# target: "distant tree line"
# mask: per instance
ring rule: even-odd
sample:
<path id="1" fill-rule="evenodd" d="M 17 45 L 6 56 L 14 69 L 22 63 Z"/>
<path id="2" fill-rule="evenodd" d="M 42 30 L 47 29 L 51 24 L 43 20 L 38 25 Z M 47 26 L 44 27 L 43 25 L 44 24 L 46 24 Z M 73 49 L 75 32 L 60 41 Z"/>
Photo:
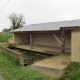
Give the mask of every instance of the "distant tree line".
<path id="1" fill-rule="evenodd" d="M 10 27 L 9 29 L 5 28 L 4 27 L 3 32 L 7 32 L 11 31 Z"/>
<path id="2" fill-rule="evenodd" d="M 4 30 L 3 28 L 3 32 L 8 32 L 15 29 L 19 28 L 24 26 L 25 22 L 24 16 L 21 14 L 17 15 L 16 13 L 11 13 L 13 14 L 10 14 L 8 18 L 10 19 L 11 25 L 9 29 L 5 28 Z"/>

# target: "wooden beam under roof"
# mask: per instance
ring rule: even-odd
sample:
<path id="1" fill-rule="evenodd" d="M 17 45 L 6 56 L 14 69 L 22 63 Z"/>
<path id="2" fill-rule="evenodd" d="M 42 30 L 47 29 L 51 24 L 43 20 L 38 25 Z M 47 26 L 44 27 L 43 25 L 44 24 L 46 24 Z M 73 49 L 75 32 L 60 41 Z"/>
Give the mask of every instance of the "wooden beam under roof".
<path id="1" fill-rule="evenodd" d="M 66 27 L 62 28 L 65 30 L 80 30 L 80 27 Z"/>
<path id="2" fill-rule="evenodd" d="M 25 32 L 27 31 L 19 32 L 14 32 L 17 33 L 29 33 L 27 34 L 33 33 L 31 34 L 36 33 L 50 33 L 54 32 L 55 33 L 59 33 L 57 34 L 61 33 L 61 30 L 57 30 L 55 31 L 29 31 Z"/>

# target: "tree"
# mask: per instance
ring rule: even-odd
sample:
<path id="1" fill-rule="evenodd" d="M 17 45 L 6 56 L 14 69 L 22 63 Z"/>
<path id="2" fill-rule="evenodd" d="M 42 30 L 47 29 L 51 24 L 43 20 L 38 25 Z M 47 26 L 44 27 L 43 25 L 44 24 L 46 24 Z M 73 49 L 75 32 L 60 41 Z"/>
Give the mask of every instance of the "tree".
<path id="1" fill-rule="evenodd" d="M 21 14 L 17 15 L 16 13 L 13 13 L 9 15 L 10 23 L 11 21 L 11 26 L 12 30 L 15 29 L 19 28 L 20 27 L 24 26 L 25 22 L 24 20 L 24 16 Z"/>

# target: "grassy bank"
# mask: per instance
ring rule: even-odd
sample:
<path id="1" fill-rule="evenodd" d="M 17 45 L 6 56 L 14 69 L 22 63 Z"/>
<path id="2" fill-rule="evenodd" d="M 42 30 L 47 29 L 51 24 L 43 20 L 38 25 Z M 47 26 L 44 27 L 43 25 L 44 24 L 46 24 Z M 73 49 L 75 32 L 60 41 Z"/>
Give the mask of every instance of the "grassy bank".
<path id="1" fill-rule="evenodd" d="M 12 34 L 7 32 L 1 32 L 0 35 L 0 43 L 8 42 L 8 39 L 12 37 Z"/>
<path id="2" fill-rule="evenodd" d="M 10 58 L 5 55 L 6 54 L 0 53 L 0 71 L 3 72 L 3 75 L 6 80 L 55 80 L 55 79 L 45 76 L 45 75 L 38 72 L 25 67 L 20 65 L 16 65 L 18 64 L 15 62 L 17 64 L 14 64 L 14 63 L 11 59 L 10 61 Z"/>
<path id="3" fill-rule="evenodd" d="M 68 64 L 66 68 L 64 68 L 64 73 L 63 76 L 58 80 L 80 80 L 80 63 L 78 62 L 70 62 L 72 63 Z"/>

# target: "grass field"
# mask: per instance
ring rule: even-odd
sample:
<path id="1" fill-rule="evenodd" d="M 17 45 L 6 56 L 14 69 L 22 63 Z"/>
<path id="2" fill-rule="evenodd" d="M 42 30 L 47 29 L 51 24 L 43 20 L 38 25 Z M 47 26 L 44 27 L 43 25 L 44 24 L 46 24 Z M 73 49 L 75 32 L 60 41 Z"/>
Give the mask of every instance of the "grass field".
<path id="1" fill-rule="evenodd" d="M 47 76 L 36 71 L 29 69 L 28 67 L 24 67 L 25 66 L 17 65 L 17 63 L 16 62 L 14 63 L 12 60 L 10 60 L 10 58 L 5 55 L 4 53 L 0 53 L 0 72 L 3 72 L 3 75 L 6 80 L 56 80 L 53 78 L 48 77 Z M 15 63 L 16 63 L 16 64 Z"/>
<path id="2" fill-rule="evenodd" d="M 8 42 L 8 39 L 12 37 L 12 34 L 7 32 L 8 33 L 4 32 L 1 32 L 0 35 L 0 43 Z"/>

